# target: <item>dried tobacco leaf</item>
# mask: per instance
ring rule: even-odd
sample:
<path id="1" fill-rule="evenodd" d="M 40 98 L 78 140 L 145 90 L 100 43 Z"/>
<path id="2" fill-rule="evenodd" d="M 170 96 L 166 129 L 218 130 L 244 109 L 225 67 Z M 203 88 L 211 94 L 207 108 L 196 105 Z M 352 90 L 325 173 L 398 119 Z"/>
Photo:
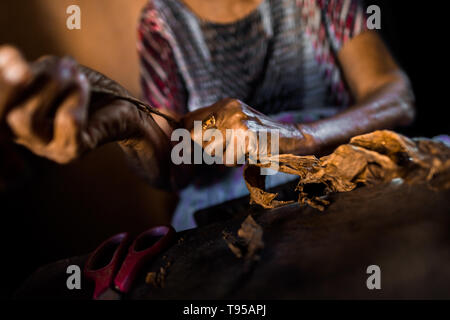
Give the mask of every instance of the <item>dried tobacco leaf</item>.
<path id="1" fill-rule="evenodd" d="M 360 185 L 372 185 L 390 181 L 395 178 L 402 178 L 409 184 L 427 181 L 432 188 L 439 189 L 445 189 L 450 187 L 450 148 L 439 142 L 427 139 L 409 139 L 392 131 L 384 130 L 370 133 L 352 138 L 349 144 L 339 146 L 332 154 L 318 159 L 313 156 L 280 155 L 267 158 L 268 164 L 247 165 L 244 169 L 244 178 L 250 193 L 250 203 L 256 203 L 265 208 L 273 208 L 292 203 L 292 201 L 278 201 L 277 194 L 265 192 L 265 179 L 259 173 L 259 167 L 266 167 L 273 163 L 278 164 L 279 171 L 300 176 L 299 182 L 295 190 L 299 192 L 298 203 L 307 204 L 320 210 L 324 210 L 329 203 L 324 197 L 330 193 L 351 191 Z"/>
<path id="2" fill-rule="evenodd" d="M 260 249 L 264 248 L 264 243 L 262 238 L 263 236 L 263 231 L 262 227 L 258 224 L 256 222 L 250 214 L 242 224 L 240 229 L 238 231 L 238 236 L 246 242 L 247 246 L 247 252 L 245 258 L 247 260 L 259 260 L 257 253 Z"/>
<path id="3" fill-rule="evenodd" d="M 146 274 L 145 282 L 146 284 L 150 284 L 154 286 L 154 287 L 158 287 L 157 280 L 157 273 L 155 272 L 150 272 Z"/>
<path id="4" fill-rule="evenodd" d="M 237 258 L 242 258 L 243 256 L 242 249 L 239 247 L 237 245 L 238 240 L 231 234 L 224 231 L 223 234 L 223 238 L 227 244 L 228 247 Z"/>
<path id="5" fill-rule="evenodd" d="M 249 215 L 244 221 L 241 225 L 241 228 L 237 231 L 238 238 L 234 237 L 231 233 L 223 232 L 223 238 L 226 242 L 228 246 L 233 253 L 238 259 L 243 257 L 247 261 L 252 261 L 260 259 L 257 253 L 264 247 L 263 236 L 263 230 L 261 226 Z"/>
<path id="6" fill-rule="evenodd" d="M 145 279 L 145 283 L 151 285 L 152 285 L 156 288 L 164 288 L 165 286 L 165 280 L 167 275 L 167 271 L 170 267 L 171 265 L 171 261 L 167 261 L 165 265 L 162 268 L 161 266 L 158 272 L 148 272 Z"/>

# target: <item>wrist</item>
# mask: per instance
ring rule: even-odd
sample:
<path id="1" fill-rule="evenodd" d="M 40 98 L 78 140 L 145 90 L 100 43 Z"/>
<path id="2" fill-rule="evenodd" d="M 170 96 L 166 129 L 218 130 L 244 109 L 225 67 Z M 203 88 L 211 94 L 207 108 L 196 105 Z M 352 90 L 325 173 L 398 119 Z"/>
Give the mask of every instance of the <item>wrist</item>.
<path id="1" fill-rule="evenodd" d="M 298 131 L 301 138 L 301 145 L 303 153 L 310 155 L 315 155 L 319 153 L 323 146 L 323 142 L 321 140 L 317 135 L 316 131 L 313 124 L 296 124 L 296 128 Z"/>

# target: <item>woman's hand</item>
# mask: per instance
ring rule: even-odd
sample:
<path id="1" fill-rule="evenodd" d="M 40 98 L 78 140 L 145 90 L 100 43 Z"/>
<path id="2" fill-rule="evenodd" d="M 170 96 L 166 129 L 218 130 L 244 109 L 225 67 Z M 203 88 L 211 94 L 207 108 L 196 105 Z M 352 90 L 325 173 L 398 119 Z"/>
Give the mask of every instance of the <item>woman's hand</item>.
<path id="1" fill-rule="evenodd" d="M 253 154 L 264 156 L 266 151 L 268 155 L 273 155 L 272 150 L 279 153 L 311 154 L 315 152 L 315 145 L 308 135 L 303 133 L 299 126 L 280 123 L 275 121 L 238 100 L 234 99 L 224 99 L 212 105 L 189 113 L 183 119 L 185 128 L 191 131 L 192 139 L 196 142 L 201 142 L 203 148 L 208 154 L 217 156 L 215 150 L 221 149 L 223 152 L 223 163 L 228 166 L 232 166 L 243 163 L 243 159 L 248 157 Z M 209 129 L 215 129 L 220 130 L 223 140 L 213 138 L 211 142 L 205 131 Z M 278 133 L 279 138 L 278 143 L 278 150 L 272 148 L 276 141 L 272 138 L 277 136 L 271 136 L 271 132 Z M 265 143 L 259 139 L 259 134 L 267 132 L 267 143 L 265 149 L 263 145 Z M 194 121 L 202 121 L 202 131 L 195 130 L 194 125 Z M 249 137 L 256 138 L 256 143 L 250 139 Z M 204 136 L 199 138 L 199 133 Z"/>
<path id="2" fill-rule="evenodd" d="M 151 117 L 141 112 L 129 102 L 112 98 L 105 94 L 94 92 L 92 88 L 103 88 L 118 95 L 129 96 L 128 92 L 118 84 L 99 73 L 79 65 L 73 60 L 69 58 L 45 57 L 31 63 L 25 61 L 18 50 L 9 46 L 0 47 L 0 136 L 8 136 L 18 143 L 25 146 L 36 154 L 60 163 L 67 163 L 77 158 L 84 153 L 110 141 L 119 141 L 123 146 L 138 145 L 143 139 L 147 139 L 146 148 L 157 143 L 158 139 L 167 139 Z"/>

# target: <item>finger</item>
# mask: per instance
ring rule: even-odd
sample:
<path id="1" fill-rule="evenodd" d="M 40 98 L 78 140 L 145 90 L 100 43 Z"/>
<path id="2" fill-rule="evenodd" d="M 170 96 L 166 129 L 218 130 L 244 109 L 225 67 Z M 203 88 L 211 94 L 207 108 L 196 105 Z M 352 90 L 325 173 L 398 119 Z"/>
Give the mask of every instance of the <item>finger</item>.
<path id="1" fill-rule="evenodd" d="M 192 132 L 194 129 L 194 121 L 200 121 L 200 119 L 204 119 L 210 115 L 214 113 L 215 108 L 214 105 L 212 106 L 200 108 L 190 112 L 184 116 L 182 120 L 184 128 Z"/>
<path id="2" fill-rule="evenodd" d="M 38 67 L 33 68 L 33 69 L 38 82 L 41 78 L 47 81 L 46 89 L 41 94 L 42 102 L 39 108 L 33 109 L 33 116 L 40 118 L 45 117 L 52 111 L 52 107 L 58 107 L 57 100 L 62 98 L 69 90 L 74 89 L 81 88 L 79 77 L 80 73 L 77 68 L 77 62 L 70 58 L 66 57 L 61 59 L 46 59 L 49 60 L 53 60 L 46 63 L 39 63 Z"/>
<path id="3" fill-rule="evenodd" d="M 9 46 L 0 47 L 0 122 L 3 118 L 7 111 L 8 104 L 20 90 L 22 90 L 32 77 L 32 74 L 29 66 L 17 49 Z"/>
<path id="4" fill-rule="evenodd" d="M 236 134 L 236 130 L 231 130 L 227 131 L 226 141 L 226 145 L 224 153 L 224 164 L 227 166 L 235 166 L 238 164 L 238 160 L 241 160 L 243 156 L 245 160 L 245 153 L 242 152 L 242 148 L 240 138 L 238 134 Z"/>
<path id="5" fill-rule="evenodd" d="M 128 121 L 131 106 L 121 101 L 117 100 L 108 103 L 108 105 L 98 109 L 90 116 L 86 127 L 82 134 L 83 143 L 90 149 L 92 149 L 105 143 L 115 140 L 127 139 L 127 135 L 122 136 L 123 132 L 127 130 L 127 123 L 133 123 L 133 121 Z M 156 132 L 146 132 L 149 134 L 153 134 Z M 164 134 L 162 130 L 160 134 Z M 136 108 L 136 114 L 138 111 Z"/>
<path id="6" fill-rule="evenodd" d="M 18 142 L 23 144 L 24 140 L 31 144 L 46 144 L 51 141 L 53 130 L 52 117 L 49 113 L 53 107 L 57 107 L 59 101 L 69 90 L 78 86 L 77 79 L 76 63 L 70 59 L 63 59 L 49 66 L 44 70 L 39 70 L 40 74 L 36 74 L 35 83 L 33 92 L 29 92 L 29 97 L 24 99 L 7 114 L 7 121 Z"/>
<path id="7" fill-rule="evenodd" d="M 245 129 L 234 129 L 228 131 L 226 136 L 227 141 L 226 148 L 224 153 L 225 165 L 229 166 L 233 166 L 240 165 L 244 164 L 247 159 L 251 156 L 252 160 L 256 160 L 258 151 L 258 138 L 255 132 L 251 130 Z"/>
<path id="8" fill-rule="evenodd" d="M 76 89 L 69 92 L 65 97 L 56 112 L 54 121 L 53 134 L 53 138 L 48 147 L 48 151 L 54 161 L 61 163 L 66 163 L 76 158 L 84 152 L 86 146 L 82 143 L 82 131 L 86 128 L 88 112 L 89 96 L 89 84 L 83 73 L 78 72 L 76 79 Z"/>
<path id="9" fill-rule="evenodd" d="M 215 158 L 217 163 L 223 164 L 223 156 L 226 145 L 225 144 L 225 137 L 220 129 L 208 129 L 204 131 L 203 140 L 203 148 L 205 153 L 210 156 Z"/>

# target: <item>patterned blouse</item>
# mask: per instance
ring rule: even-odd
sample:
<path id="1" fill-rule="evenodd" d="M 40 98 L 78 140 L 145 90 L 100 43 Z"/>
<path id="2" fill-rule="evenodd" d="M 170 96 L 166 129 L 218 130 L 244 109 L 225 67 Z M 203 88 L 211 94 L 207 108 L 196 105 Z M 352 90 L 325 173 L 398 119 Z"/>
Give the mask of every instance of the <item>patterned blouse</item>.
<path id="1" fill-rule="evenodd" d="M 281 121 L 292 122 L 307 122 L 331 116 L 352 102 L 336 57 L 343 44 L 366 29 L 366 19 L 361 1 L 355 0 L 263 0 L 259 6 L 247 16 L 232 23 L 223 24 L 206 21 L 198 17 L 180 0 L 150 0 L 143 10 L 138 31 L 138 48 L 141 66 L 141 82 L 144 98 L 155 107 L 182 114 L 214 103 L 223 98 L 230 97 L 239 99 L 256 109 Z M 206 187 L 194 183 L 180 192 L 180 200 L 174 216 L 173 224 L 179 230 L 194 227 L 193 213 L 197 210 L 248 194 L 242 175 L 242 169 L 229 169 L 226 175 Z M 266 182 L 269 187 L 288 181 L 292 176 L 277 174 L 268 177 Z"/>

